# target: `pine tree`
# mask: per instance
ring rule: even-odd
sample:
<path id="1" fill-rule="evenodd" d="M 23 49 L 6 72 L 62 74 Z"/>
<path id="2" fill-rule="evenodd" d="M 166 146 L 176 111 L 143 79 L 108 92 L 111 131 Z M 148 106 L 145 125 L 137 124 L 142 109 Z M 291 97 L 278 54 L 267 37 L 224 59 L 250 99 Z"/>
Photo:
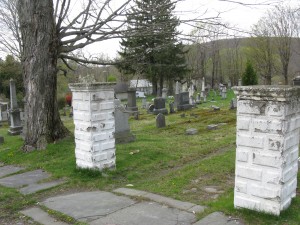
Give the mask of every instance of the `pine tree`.
<path id="1" fill-rule="evenodd" d="M 250 61 L 247 61 L 246 66 L 245 72 L 243 73 L 242 82 L 244 86 L 255 85 L 259 84 L 258 83 L 257 75 Z"/>
<path id="2" fill-rule="evenodd" d="M 125 33 L 125 37 L 121 42 L 121 51 L 119 52 L 121 59 L 118 66 L 119 70 L 125 75 L 141 75 L 153 82 L 153 94 L 157 94 L 157 86 L 163 87 L 164 82 L 173 79 L 179 79 L 184 75 L 187 70 L 182 43 L 177 40 L 176 36 L 178 33 L 176 28 L 179 24 L 179 20 L 172 13 L 175 7 L 175 2 L 168 0 L 135 0 L 136 6 L 127 16 L 128 29 Z"/>

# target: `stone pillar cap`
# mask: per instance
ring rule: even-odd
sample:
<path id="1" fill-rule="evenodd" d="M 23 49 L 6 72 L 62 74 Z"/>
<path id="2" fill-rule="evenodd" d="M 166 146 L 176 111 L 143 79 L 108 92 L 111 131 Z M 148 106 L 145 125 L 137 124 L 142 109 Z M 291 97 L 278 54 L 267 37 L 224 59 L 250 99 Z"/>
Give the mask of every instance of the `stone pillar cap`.
<path id="1" fill-rule="evenodd" d="M 93 83 L 71 83 L 68 85 L 72 92 L 73 91 L 84 91 L 101 90 L 111 89 L 117 84 L 114 82 L 97 82 Z"/>
<path id="2" fill-rule="evenodd" d="M 298 98 L 299 95 L 300 97 L 300 85 L 299 87 L 295 86 L 281 85 L 257 85 L 253 86 L 236 86 L 232 88 L 239 99 L 250 99 L 263 100 L 267 100 L 286 101 L 292 98 Z"/>

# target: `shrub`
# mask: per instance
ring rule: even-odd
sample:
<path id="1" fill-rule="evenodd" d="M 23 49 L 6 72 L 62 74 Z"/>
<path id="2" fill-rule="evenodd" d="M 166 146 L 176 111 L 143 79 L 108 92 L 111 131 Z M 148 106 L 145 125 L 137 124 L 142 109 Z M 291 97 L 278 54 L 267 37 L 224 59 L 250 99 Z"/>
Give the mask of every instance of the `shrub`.
<path id="1" fill-rule="evenodd" d="M 117 80 L 117 78 L 115 76 L 111 75 L 109 75 L 107 79 L 108 82 L 116 82 Z"/>
<path id="2" fill-rule="evenodd" d="M 242 82 L 244 86 L 255 85 L 259 84 L 258 83 L 257 75 L 250 61 L 247 61 L 246 66 L 245 72 L 243 74 L 242 78 Z"/>

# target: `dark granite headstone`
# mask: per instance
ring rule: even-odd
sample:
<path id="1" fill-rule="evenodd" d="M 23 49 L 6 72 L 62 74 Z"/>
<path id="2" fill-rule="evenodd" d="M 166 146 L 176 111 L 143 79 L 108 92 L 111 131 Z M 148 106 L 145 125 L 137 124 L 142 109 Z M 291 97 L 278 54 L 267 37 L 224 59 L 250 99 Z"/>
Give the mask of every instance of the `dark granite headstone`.
<path id="1" fill-rule="evenodd" d="M 158 97 L 154 99 L 154 107 L 153 114 L 158 115 L 160 113 L 164 114 L 168 114 L 168 111 L 165 106 L 165 99 L 161 97 Z"/>
<path id="2" fill-rule="evenodd" d="M 300 86 L 300 76 L 298 76 L 294 78 L 293 81 L 293 85 L 296 86 Z"/>
<path id="3" fill-rule="evenodd" d="M 189 104 L 189 92 L 183 92 L 181 93 L 176 95 L 175 97 L 176 99 L 175 98 L 177 105 L 177 110 L 180 111 L 189 109 L 193 107 L 193 106 Z"/>

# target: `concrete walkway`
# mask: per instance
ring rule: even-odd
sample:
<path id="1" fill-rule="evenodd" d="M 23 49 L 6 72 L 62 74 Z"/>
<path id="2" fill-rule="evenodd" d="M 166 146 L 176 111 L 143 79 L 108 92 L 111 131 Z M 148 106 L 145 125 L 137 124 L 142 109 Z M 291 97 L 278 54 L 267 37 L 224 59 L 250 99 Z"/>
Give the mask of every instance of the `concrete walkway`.
<path id="1" fill-rule="evenodd" d="M 51 197 L 40 203 L 43 207 L 42 208 L 36 207 L 31 208 L 21 211 L 22 214 L 31 218 L 38 223 L 46 225 L 66 225 L 66 223 L 57 220 L 44 211 L 44 207 L 64 214 L 73 218 L 78 221 L 93 225 L 232 225 L 243 224 L 236 220 L 232 220 L 221 213 L 217 212 L 211 214 L 197 222 L 196 214 L 204 211 L 205 207 L 188 202 L 184 202 L 147 192 L 128 188 L 120 188 L 110 192 L 99 191 L 89 192 L 81 192 L 70 194 Z M 8 187 L 16 188 L 23 194 L 34 193 L 60 184 L 64 181 L 58 181 L 39 183 L 43 180 L 51 176 L 42 170 L 38 170 L 21 173 L 24 168 L 0 165 L 0 185 Z"/>

